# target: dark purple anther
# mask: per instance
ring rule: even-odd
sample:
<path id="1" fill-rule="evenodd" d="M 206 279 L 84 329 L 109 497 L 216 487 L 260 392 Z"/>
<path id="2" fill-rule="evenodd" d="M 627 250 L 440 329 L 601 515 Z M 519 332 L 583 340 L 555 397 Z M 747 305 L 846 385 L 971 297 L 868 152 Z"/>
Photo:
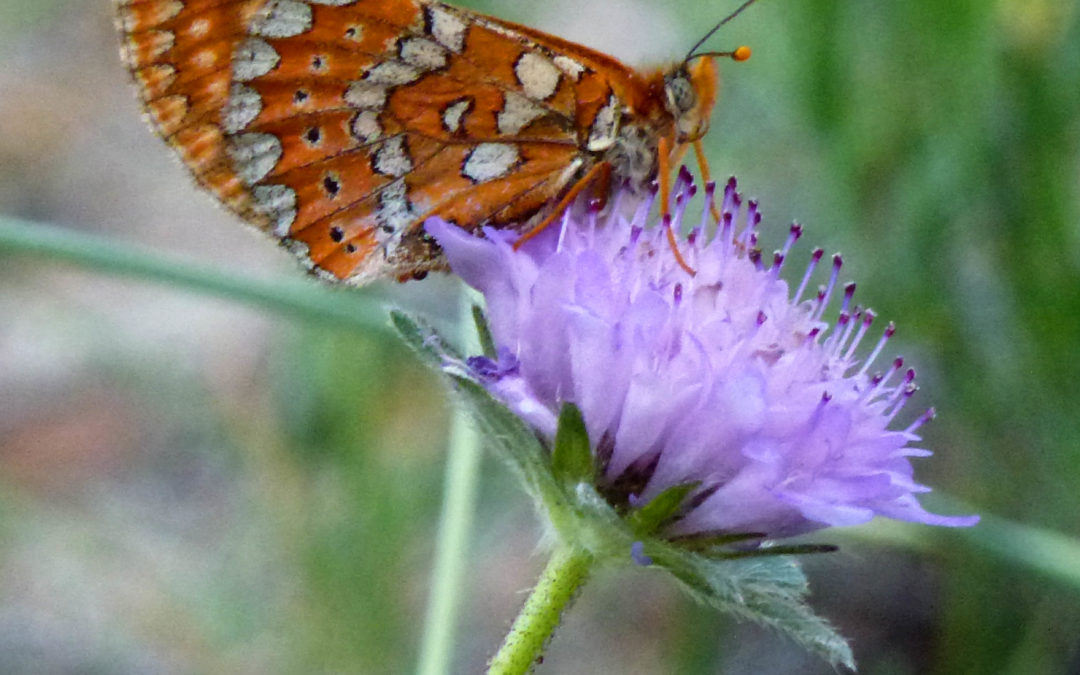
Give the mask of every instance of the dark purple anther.
<path id="1" fill-rule="evenodd" d="M 653 565 L 653 560 L 644 553 L 644 543 L 641 541 L 636 541 L 632 543 L 630 552 L 631 558 L 635 564 L 643 567 Z"/>
<path id="2" fill-rule="evenodd" d="M 693 184 L 693 177 L 691 173 L 685 165 L 681 165 L 679 170 L 678 175 L 679 180 L 688 184 Z"/>
<path id="3" fill-rule="evenodd" d="M 751 249 L 748 253 L 748 258 L 754 265 L 756 269 L 761 270 L 762 268 L 762 253 L 760 249 Z"/>
<path id="4" fill-rule="evenodd" d="M 848 310 L 851 301 L 856 289 L 856 285 L 855 282 L 849 282 L 844 287 L 844 293 L 841 310 L 842 312 Z"/>
<path id="5" fill-rule="evenodd" d="M 926 423 L 932 420 L 936 417 L 936 408 L 930 407 L 905 429 L 905 433 L 912 433 Z"/>

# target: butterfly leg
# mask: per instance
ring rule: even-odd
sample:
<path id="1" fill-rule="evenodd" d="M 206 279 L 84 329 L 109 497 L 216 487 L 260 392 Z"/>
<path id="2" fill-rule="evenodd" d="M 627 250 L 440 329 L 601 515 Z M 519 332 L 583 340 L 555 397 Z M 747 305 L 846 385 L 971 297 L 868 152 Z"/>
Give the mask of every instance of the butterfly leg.
<path id="1" fill-rule="evenodd" d="M 513 245 L 514 250 L 519 249 L 525 242 L 534 237 L 544 230 L 557 218 L 562 215 L 565 209 L 591 184 L 595 184 L 601 200 L 605 202 L 610 191 L 611 177 L 611 164 L 605 161 L 596 164 L 580 179 L 573 185 L 551 211 L 536 225 L 521 235 Z"/>
<path id="2" fill-rule="evenodd" d="M 660 201 L 662 212 L 662 223 L 666 231 L 668 243 L 678 265 L 691 276 L 695 276 L 696 272 L 687 262 L 680 252 L 678 245 L 671 223 L 670 201 L 672 161 L 672 142 L 670 138 L 663 136 L 658 141 L 658 173 L 660 193 Z"/>
<path id="3" fill-rule="evenodd" d="M 701 139 L 696 139 L 693 143 L 696 158 L 702 177 L 703 182 L 707 185 L 711 180 L 710 174 Z M 720 213 L 714 201 L 710 203 L 711 215 L 718 224 L 721 219 Z"/>

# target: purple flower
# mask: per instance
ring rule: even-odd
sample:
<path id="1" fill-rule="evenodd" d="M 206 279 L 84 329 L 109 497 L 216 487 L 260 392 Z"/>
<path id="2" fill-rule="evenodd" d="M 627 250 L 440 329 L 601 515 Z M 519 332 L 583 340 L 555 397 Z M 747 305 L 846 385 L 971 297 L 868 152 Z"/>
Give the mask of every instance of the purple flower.
<path id="1" fill-rule="evenodd" d="M 704 533 L 760 533 L 774 539 L 828 526 L 862 524 L 877 515 L 935 525 L 970 526 L 978 516 L 950 517 L 925 512 L 914 496 L 930 489 L 914 481 L 910 458 L 932 454 L 917 446 L 917 429 L 934 415 L 930 409 L 905 426 L 894 421 L 915 390 L 913 370 L 905 370 L 901 358 L 881 367 L 878 358 L 894 329 L 891 323 L 874 345 L 863 345 L 875 315 L 852 304 L 854 284 L 836 289 L 841 260 L 835 255 L 828 283 L 815 294 L 806 288 L 823 252 L 817 249 L 793 296 L 779 271 L 802 228 L 793 224 L 783 249 L 766 260 L 757 247 L 758 206 L 753 200 L 744 205 L 732 178 L 723 191 L 720 226 L 706 228 L 715 186 L 707 186 L 705 216 L 679 248 L 695 275 L 681 267 L 668 243 L 665 225 L 645 227 L 652 199 L 627 209 L 628 195 L 618 191 L 606 216 L 582 205 L 516 251 L 516 233 L 487 229 L 483 239 L 436 219 L 426 226 L 444 249 L 453 271 L 484 294 L 498 358 L 474 357 L 468 361 L 474 377 L 546 438 L 553 439 L 560 404 L 569 400 L 580 408 L 601 471 L 600 490 L 631 508 L 678 484 L 698 484 L 683 515 L 666 529 L 669 535 Z M 683 213 L 695 191 L 685 171 L 678 180 L 673 227 L 679 232 Z M 828 305 L 839 294 L 841 307 L 833 327 L 822 319 Z"/>

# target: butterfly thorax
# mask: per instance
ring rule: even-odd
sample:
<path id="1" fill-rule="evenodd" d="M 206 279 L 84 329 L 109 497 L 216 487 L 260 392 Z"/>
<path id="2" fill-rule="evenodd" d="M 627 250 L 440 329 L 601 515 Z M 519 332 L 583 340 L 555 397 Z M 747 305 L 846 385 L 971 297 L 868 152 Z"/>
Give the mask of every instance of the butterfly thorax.
<path id="1" fill-rule="evenodd" d="M 619 182 L 628 184 L 636 193 L 644 194 L 656 178 L 660 168 L 659 153 L 659 138 L 668 138 L 671 150 L 668 165 L 675 165 L 681 160 L 688 144 L 700 138 L 706 133 L 716 94 L 717 73 L 713 59 L 702 58 L 688 64 L 684 62 L 653 73 L 644 88 L 647 93 L 636 106 L 625 109 L 612 144 L 604 152 L 601 159 L 611 165 L 613 175 Z"/>

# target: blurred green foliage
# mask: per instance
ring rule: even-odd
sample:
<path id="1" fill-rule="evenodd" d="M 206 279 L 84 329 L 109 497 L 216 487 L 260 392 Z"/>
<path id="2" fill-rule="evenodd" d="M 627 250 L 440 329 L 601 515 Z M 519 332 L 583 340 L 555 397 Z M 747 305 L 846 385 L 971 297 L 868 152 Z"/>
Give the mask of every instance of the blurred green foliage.
<path id="1" fill-rule="evenodd" d="M 846 273 L 860 283 L 858 298 L 900 326 L 895 346 L 920 370 L 921 405 L 936 405 L 941 416 L 925 433 L 937 455 L 916 467 L 921 480 L 990 514 L 1080 538 L 1080 357 L 1080 25 L 1076 0 L 762 0 L 712 40 L 718 49 L 748 43 L 756 52 L 747 64 L 722 63 L 724 86 L 708 141 L 714 175 L 737 174 L 743 191 L 760 199 L 775 244 L 792 218 L 808 227 L 800 256 L 816 244 L 845 251 Z M 90 672 L 140 672 L 139 663 L 172 663 L 189 672 L 407 672 L 413 667 L 439 492 L 447 409 L 439 387 L 399 345 L 380 337 L 281 323 L 249 401 L 222 401 L 208 382 L 175 364 L 155 363 L 132 369 L 130 355 L 104 338 L 96 356 L 105 375 L 139 397 L 160 432 L 152 441 L 183 466 L 127 468 L 175 487 L 175 476 L 205 465 L 216 480 L 190 479 L 233 505 L 211 544 L 185 528 L 176 539 L 217 556 L 214 571 L 162 584 L 162 600 L 102 644 L 128 655 L 86 657 Z M 910 547 L 880 548 L 837 534 L 848 553 L 813 561 L 814 603 L 852 636 L 863 673 L 1062 673 L 1080 670 L 1080 592 L 952 532 L 921 530 Z M 598 580 L 565 630 L 557 634 L 544 672 L 577 672 L 585 662 L 596 672 L 723 672 L 795 672 L 828 672 L 812 661 L 772 660 L 776 637 L 729 624 L 685 601 L 667 584 L 638 576 Z M 57 530 L 60 549 L 115 552 L 88 570 L 122 569 L 112 520 L 84 521 L 77 514 L 89 502 L 64 503 L 23 491 L 9 477 L 0 515 L 0 558 Z M 514 539 L 513 514 L 529 513 L 499 468 L 490 468 L 474 562 L 487 571 L 537 538 L 534 531 Z M 477 669 L 511 616 L 486 616 L 492 588 L 477 578 L 458 654 L 462 673 Z M 687 45 L 732 6 L 732 2 L 667 3 Z M 2 0 L 23 29 L 48 31 L 63 4 Z M 491 2 L 470 5 L 530 24 L 532 3 Z M 0 656 L 3 670 L 33 672 L 24 646 Z M 6 268 L 3 284 L 26 278 Z M 154 383 L 183 381 L 182 391 Z"/>

